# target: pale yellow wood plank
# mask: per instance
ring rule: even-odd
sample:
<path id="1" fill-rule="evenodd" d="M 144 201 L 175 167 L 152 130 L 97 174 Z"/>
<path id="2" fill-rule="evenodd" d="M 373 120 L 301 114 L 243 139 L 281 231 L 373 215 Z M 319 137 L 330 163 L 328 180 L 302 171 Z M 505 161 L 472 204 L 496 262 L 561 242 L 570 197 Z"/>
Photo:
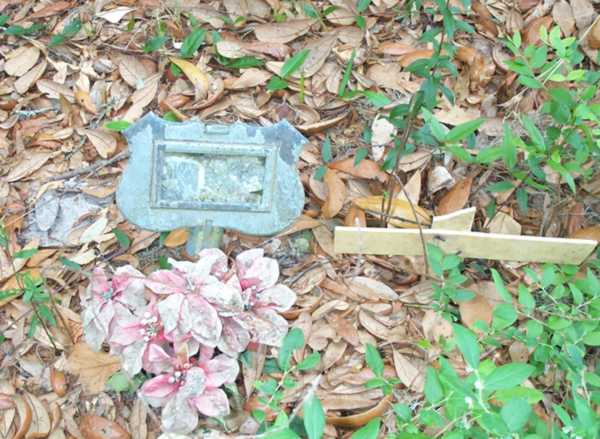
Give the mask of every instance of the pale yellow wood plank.
<path id="1" fill-rule="evenodd" d="M 424 229 L 423 234 L 426 242 L 436 245 L 448 253 L 456 253 L 463 257 L 510 261 L 579 264 L 589 256 L 598 243 L 592 240 L 522 236 L 445 230 Z M 334 247 L 337 253 L 421 256 L 423 252 L 419 229 L 401 229 L 336 227 Z"/>
<path id="2" fill-rule="evenodd" d="M 476 211 L 476 207 L 469 207 L 471 208 L 462 209 L 445 215 L 435 216 L 432 219 L 431 229 L 438 229 L 460 231 L 471 231 Z"/>

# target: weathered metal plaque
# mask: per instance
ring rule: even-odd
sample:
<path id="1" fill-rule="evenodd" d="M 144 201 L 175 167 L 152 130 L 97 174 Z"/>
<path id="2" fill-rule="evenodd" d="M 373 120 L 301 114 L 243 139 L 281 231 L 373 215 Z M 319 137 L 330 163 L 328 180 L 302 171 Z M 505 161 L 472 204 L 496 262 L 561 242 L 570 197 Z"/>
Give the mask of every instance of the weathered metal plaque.
<path id="1" fill-rule="evenodd" d="M 261 127 L 238 123 L 231 125 L 210 125 L 197 121 L 169 122 L 149 113 L 124 132 L 131 154 L 117 191 L 117 206 L 128 220 L 145 229 L 161 231 L 184 227 L 200 227 L 208 223 L 216 227 L 231 228 L 252 235 L 271 235 L 287 227 L 300 215 L 304 202 L 304 193 L 297 171 L 296 164 L 300 150 L 306 139 L 285 120 L 270 127 Z"/>

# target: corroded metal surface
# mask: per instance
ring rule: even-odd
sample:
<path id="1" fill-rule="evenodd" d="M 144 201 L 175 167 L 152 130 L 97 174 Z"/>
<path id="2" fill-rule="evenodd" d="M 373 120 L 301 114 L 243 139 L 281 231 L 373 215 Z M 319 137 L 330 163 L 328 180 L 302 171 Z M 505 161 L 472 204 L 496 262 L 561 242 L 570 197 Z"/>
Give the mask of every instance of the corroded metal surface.
<path id="1" fill-rule="evenodd" d="M 128 220 L 142 228 L 159 231 L 185 227 L 201 227 L 208 221 L 216 227 L 232 228 L 248 234 L 269 235 L 284 229 L 301 213 L 304 201 L 303 189 L 296 168 L 297 159 L 302 145 L 307 140 L 285 120 L 267 128 L 238 123 L 231 125 L 210 125 L 195 121 L 181 123 L 164 121 L 153 113 L 149 113 L 125 131 L 131 153 L 130 160 L 117 190 L 117 202 L 121 211 Z"/>

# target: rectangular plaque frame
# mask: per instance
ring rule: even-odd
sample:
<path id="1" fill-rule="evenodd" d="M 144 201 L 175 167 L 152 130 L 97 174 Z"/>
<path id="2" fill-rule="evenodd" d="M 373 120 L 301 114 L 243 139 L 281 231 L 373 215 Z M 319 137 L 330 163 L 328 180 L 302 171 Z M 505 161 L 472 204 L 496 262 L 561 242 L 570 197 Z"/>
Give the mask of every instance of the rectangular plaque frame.
<path id="1" fill-rule="evenodd" d="M 170 140 L 154 140 L 150 198 L 151 207 L 166 209 L 222 210 L 227 211 L 268 212 L 271 208 L 274 189 L 277 148 L 270 145 L 257 145 L 222 143 L 215 141 L 204 142 L 200 141 Z M 262 194 L 260 203 L 252 203 L 236 202 L 226 203 L 210 201 L 170 200 L 160 200 L 158 186 L 160 182 L 161 170 L 165 162 L 166 154 L 178 154 L 194 156 L 228 156 L 241 158 L 246 157 L 257 157 L 264 158 L 264 175 L 262 185 Z"/>

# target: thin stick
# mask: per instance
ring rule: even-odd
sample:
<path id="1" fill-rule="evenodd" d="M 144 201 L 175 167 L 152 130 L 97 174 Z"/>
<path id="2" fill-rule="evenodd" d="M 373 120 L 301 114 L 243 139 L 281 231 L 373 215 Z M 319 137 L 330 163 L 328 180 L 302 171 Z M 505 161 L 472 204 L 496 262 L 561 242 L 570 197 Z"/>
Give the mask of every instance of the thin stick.
<path id="1" fill-rule="evenodd" d="M 90 174 L 97 171 L 102 168 L 110 165 L 117 162 L 125 159 L 129 157 L 129 151 L 125 150 L 117 154 L 113 157 L 109 159 L 101 160 L 91 165 L 78 169 L 54 176 L 50 177 L 47 181 L 54 181 L 72 178 L 72 177 L 87 173 L 89 172 Z"/>

